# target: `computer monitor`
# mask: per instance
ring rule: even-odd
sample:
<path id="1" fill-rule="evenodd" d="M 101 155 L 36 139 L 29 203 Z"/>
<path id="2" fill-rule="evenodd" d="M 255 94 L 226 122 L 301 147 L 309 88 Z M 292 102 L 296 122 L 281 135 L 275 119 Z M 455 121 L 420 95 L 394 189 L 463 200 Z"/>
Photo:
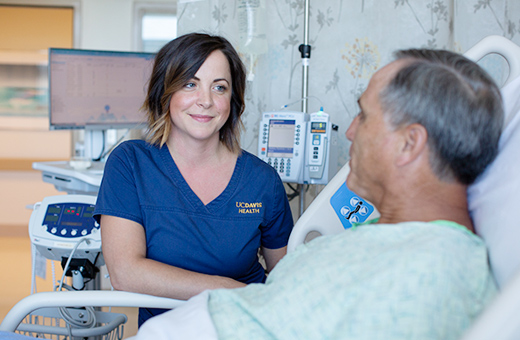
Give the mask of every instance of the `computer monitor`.
<path id="1" fill-rule="evenodd" d="M 145 123 L 144 113 L 140 110 L 145 98 L 149 78 L 152 71 L 155 54 L 151 53 L 49 48 L 49 107 L 50 129 L 112 129 L 135 128 Z"/>

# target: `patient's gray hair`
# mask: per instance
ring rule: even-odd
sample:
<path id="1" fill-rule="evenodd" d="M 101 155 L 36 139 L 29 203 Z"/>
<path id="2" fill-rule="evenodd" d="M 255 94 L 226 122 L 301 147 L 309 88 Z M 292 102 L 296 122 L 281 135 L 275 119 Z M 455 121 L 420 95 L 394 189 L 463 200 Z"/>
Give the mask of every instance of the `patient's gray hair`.
<path id="1" fill-rule="evenodd" d="M 498 151 L 498 143 L 503 123 L 503 108 L 500 90 L 489 75 L 475 63 L 461 55 L 452 52 L 440 50 L 422 50 L 412 49 L 395 52 L 396 59 L 410 59 L 410 63 L 403 66 L 386 88 L 381 91 L 380 100 L 387 119 L 395 127 L 416 123 L 420 124 L 426 128 L 428 135 L 428 144 L 431 151 L 430 163 L 435 174 L 440 178 L 447 181 L 455 180 L 463 184 L 471 184 L 495 157 Z"/>

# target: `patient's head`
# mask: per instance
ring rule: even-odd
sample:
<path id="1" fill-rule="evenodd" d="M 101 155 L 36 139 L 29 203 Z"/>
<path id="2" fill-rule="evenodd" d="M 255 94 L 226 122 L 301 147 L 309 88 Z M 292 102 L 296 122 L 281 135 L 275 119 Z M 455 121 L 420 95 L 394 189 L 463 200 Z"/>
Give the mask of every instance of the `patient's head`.
<path id="1" fill-rule="evenodd" d="M 503 123 L 503 108 L 499 89 L 490 77 L 478 65 L 462 56 L 448 51 L 422 50 L 397 51 L 395 60 L 375 73 L 359 100 L 360 113 L 355 118 L 345 135 L 351 141 L 350 154 L 350 171 L 347 178 L 347 186 L 357 194 L 373 203 L 381 214 L 380 222 L 391 223 L 408 220 L 429 221 L 436 219 L 448 219 L 467 226 L 471 231 L 472 225 L 467 211 L 466 189 L 484 170 L 497 154 L 499 139 Z"/>
<path id="2" fill-rule="evenodd" d="M 436 175 L 446 181 L 457 181 L 463 184 L 471 184 L 484 170 L 497 154 L 499 138 L 503 123 L 503 107 L 499 89 L 489 75 L 475 63 L 456 53 L 438 50 L 405 50 L 395 53 L 397 60 L 407 61 L 381 93 L 379 98 L 385 115 L 393 127 L 417 123 L 425 127 L 428 134 L 428 145 L 430 149 L 430 163 Z"/>

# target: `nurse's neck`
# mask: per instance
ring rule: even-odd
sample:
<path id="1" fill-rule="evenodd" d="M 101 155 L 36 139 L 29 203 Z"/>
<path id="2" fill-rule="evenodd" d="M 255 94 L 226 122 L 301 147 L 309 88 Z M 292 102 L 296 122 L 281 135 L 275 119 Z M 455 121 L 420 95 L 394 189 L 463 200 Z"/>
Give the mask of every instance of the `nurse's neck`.
<path id="1" fill-rule="evenodd" d="M 171 156 L 177 164 L 182 163 L 185 165 L 192 167 L 196 167 L 205 166 L 209 164 L 214 165 L 224 161 L 228 161 L 233 158 L 234 154 L 218 139 L 205 140 L 201 141 L 192 139 L 188 140 L 170 137 L 166 144 Z"/>

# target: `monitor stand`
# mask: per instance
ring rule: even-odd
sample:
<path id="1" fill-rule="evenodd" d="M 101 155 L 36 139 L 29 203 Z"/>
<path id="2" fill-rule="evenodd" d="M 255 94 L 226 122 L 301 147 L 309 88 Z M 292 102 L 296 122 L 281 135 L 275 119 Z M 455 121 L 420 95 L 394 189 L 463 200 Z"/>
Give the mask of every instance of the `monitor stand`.
<path id="1" fill-rule="evenodd" d="M 79 158 L 83 157 L 87 160 L 100 160 L 102 157 L 104 152 L 105 138 L 105 131 L 100 129 L 95 129 L 87 127 L 85 128 L 84 143 L 84 155 L 77 155 L 77 151 L 75 156 Z"/>

